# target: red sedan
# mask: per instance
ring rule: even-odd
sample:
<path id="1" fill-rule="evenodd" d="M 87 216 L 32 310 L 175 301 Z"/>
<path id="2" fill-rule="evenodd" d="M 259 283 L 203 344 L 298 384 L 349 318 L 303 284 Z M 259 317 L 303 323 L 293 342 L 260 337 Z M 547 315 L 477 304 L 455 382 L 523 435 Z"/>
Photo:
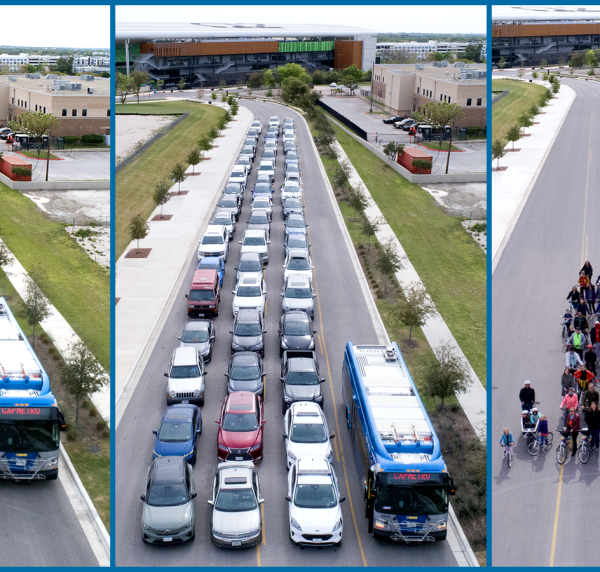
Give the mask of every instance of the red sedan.
<path id="1" fill-rule="evenodd" d="M 222 407 L 220 419 L 215 422 L 219 425 L 217 440 L 218 450 L 218 457 L 220 461 L 251 461 L 256 462 L 262 460 L 263 450 L 263 437 L 264 413 L 262 399 L 252 392 L 240 391 L 242 392 L 233 392 L 228 395 Z"/>

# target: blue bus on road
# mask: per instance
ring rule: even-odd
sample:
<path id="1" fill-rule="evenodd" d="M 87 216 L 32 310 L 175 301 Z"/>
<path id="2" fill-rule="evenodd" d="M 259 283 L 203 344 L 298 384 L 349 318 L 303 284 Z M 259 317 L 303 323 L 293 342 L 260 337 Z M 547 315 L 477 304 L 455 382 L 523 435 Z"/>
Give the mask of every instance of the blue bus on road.
<path id="1" fill-rule="evenodd" d="M 345 350 L 343 369 L 343 394 L 347 425 L 351 435 L 359 477 L 362 481 L 369 533 L 405 542 L 442 541 L 447 537 L 449 496 L 456 492 L 440 450 L 440 444 L 396 342 L 388 346 L 354 345 L 349 341 Z"/>
<path id="2" fill-rule="evenodd" d="M 49 378 L 9 308 L 4 298 L 0 297 L 0 478 L 12 480 L 53 480 L 57 478 L 60 440 L 60 430 L 65 428 L 64 418 L 51 391 Z"/>

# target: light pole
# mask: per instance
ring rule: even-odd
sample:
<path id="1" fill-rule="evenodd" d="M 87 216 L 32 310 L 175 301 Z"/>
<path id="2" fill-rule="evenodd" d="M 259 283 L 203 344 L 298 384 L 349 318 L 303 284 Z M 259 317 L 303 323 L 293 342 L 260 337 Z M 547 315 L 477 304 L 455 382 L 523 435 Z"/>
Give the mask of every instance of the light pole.
<path id="1" fill-rule="evenodd" d="M 372 74 L 371 91 L 370 96 L 371 102 L 370 113 L 374 112 L 373 111 L 373 94 L 374 70 L 374 62 L 372 62 Z"/>

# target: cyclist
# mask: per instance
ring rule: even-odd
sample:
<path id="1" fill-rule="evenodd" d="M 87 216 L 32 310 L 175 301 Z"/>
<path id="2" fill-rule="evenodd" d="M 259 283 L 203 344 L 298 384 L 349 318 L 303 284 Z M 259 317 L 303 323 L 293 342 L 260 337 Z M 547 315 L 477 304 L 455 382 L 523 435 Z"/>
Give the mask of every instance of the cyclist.
<path id="1" fill-rule="evenodd" d="M 584 418 L 589 430 L 591 439 L 590 446 L 591 450 L 598 450 L 600 443 L 600 412 L 597 402 L 592 402 L 589 410 L 584 414 Z"/>
<path id="2" fill-rule="evenodd" d="M 572 325 L 573 317 L 568 307 L 563 316 L 563 326 L 562 324 L 563 339 L 568 339 L 572 335 L 573 331 Z"/>
<path id="3" fill-rule="evenodd" d="M 590 283 L 590 278 L 586 275 L 584 271 L 582 270 L 579 277 L 578 282 L 580 289 L 580 293 L 583 297 L 583 291 Z"/>
<path id="4" fill-rule="evenodd" d="M 547 419 L 545 415 L 541 415 L 538 425 L 538 433 L 541 438 L 541 444 L 543 445 L 548 444 L 547 437 L 549 432 L 548 429 L 548 423 Z"/>
<path id="5" fill-rule="evenodd" d="M 572 290 L 569 293 L 566 299 L 570 302 L 572 307 L 574 308 L 579 302 L 581 297 L 580 296 L 578 289 L 577 291 L 577 286 L 573 286 Z M 600 275 L 598 279 L 600 282 Z"/>
<path id="6" fill-rule="evenodd" d="M 583 350 L 586 345 L 587 338 L 585 334 L 581 330 L 581 322 L 577 323 L 578 317 L 581 318 L 581 313 L 579 312 L 574 321 L 574 325 L 575 331 L 568 340 L 568 344 L 573 347 L 575 351 L 579 356 L 581 358 L 583 358 Z"/>
<path id="7" fill-rule="evenodd" d="M 580 418 L 576 411 L 576 407 L 571 407 L 568 412 L 565 418 L 565 425 L 563 429 L 564 433 L 568 434 L 570 433 L 572 437 L 573 447 L 571 456 L 575 456 L 577 449 L 577 437 L 580 430 Z"/>
<path id="8" fill-rule="evenodd" d="M 566 353 L 566 369 L 567 367 L 572 375 L 578 366 L 582 365 L 582 360 L 578 354 L 575 351 L 573 346 L 569 344 L 568 346 L 568 350 Z"/>
<path id="9" fill-rule="evenodd" d="M 564 397 L 561 403 L 560 409 L 566 409 L 565 416 L 566 417 L 570 409 L 573 408 L 577 408 L 579 404 L 578 403 L 578 397 L 574 392 L 573 388 L 569 388 L 568 393 Z"/>
<path id="10" fill-rule="evenodd" d="M 584 354 L 584 358 L 586 369 L 596 375 L 596 353 L 594 352 L 592 343 L 588 344 L 586 352 Z"/>
<path id="11" fill-rule="evenodd" d="M 597 296 L 595 288 L 590 283 L 584 292 L 585 296 L 585 300 L 587 304 L 590 316 L 596 315 L 596 304 Z"/>
<path id="12" fill-rule="evenodd" d="M 568 392 L 569 388 L 576 389 L 577 387 L 577 383 L 572 375 L 571 370 L 567 367 L 564 372 L 561 378 L 561 395 L 564 397 Z"/>
<path id="13" fill-rule="evenodd" d="M 591 282 L 593 274 L 593 269 L 591 264 L 589 260 L 586 260 L 580 272 L 580 275 L 582 271 L 587 277 Z"/>
<path id="14" fill-rule="evenodd" d="M 503 434 L 502 434 L 499 442 L 500 446 L 507 447 L 511 447 L 515 444 L 514 438 L 512 434 L 509 430 L 507 426 L 503 430 Z M 504 455 L 506 456 L 506 449 Z"/>
<path id="15" fill-rule="evenodd" d="M 535 389 L 531 388 L 531 384 L 529 380 L 524 381 L 524 387 L 520 390 L 519 397 L 521 402 L 522 410 L 528 410 L 532 408 L 535 401 Z"/>
<path id="16" fill-rule="evenodd" d="M 593 383 L 595 377 L 593 373 L 587 370 L 584 364 L 582 364 L 579 370 L 574 373 L 574 379 L 578 382 L 579 386 L 579 393 L 583 392 L 589 383 Z"/>
<path id="17" fill-rule="evenodd" d="M 600 349 L 600 322 L 596 321 L 593 328 L 590 331 L 590 340 L 593 345 L 595 351 L 596 351 L 597 355 Z"/>
<path id="18" fill-rule="evenodd" d="M 583 396 L 581 403 L 582 407 L 584 411 L 590 408 L 592 403 L 596 403 L 596 407 L 600 402 L 600 395 L 595 389 L 593 383 L 590 382 L 588 385 L 588 389 Z"/>

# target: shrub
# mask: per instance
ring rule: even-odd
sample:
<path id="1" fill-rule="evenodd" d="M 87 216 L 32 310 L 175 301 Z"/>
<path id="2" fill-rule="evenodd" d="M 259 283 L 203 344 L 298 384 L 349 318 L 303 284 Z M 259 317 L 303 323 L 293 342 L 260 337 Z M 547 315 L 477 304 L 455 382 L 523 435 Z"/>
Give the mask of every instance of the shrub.
<path id="1" fill-rule="evenodd" d="M 67 432 L 67 440 L 72 442 L 76 441 L 78 437 L 78 433 L 74 430 L 71 430 Z"/>
<path id="2" fill-rule="evenodd" d="M 95 408 L 91 408 L 89 412 L 90 417 L 94 417 L 98 414 L 96 409 Z"/>
<path id="3" fill-rule="evenodd" d="M 64 145 L 68 146 L 72 146 L 76 145 L 80 142 L 80 138 L 77 136 L 64 136 L 63 139 Z"/>
<path id="4" fill-rule="evenodd" d="M 54 346 L 50 346 L 48 349 L 48 351 L 51 355 L 52 354 L 56 352 L 56 348 Z"/>
<path id="5" fill-rule="evenodd" d="M 99 431 L 103 431 L 106 427 L 106 425 L 104 421 L 103 420 L 99 420 L 96 425 L 96 429 Z"/>
<path id="6" fill-rule="evenodd" d="M 59 361 L 61 358 L 60 354 L 57 352 L 53 354 L 53 360 L 55 361 Z"/>
<path id="7" fill-rule="evenodd" d="M 87 400 L 84 400 L 82 404 L 81 403 L 81 407 L 85 409 L 89 408 L 90 404 L 91 403 Z"/>
<path id="8" fill-rule="evenodd" d="M 84 144 L 91 145 L 103 144 L 104 140 L 103 136 L 95 134 L 90 134 L 88 135 L 83 135 L 81 138 Z"/>
<path id="9" fill-rule="evenodd" d="M 416 168 L 418 170 L 430 170 L 432 167 L 432 162 L 431 160 L 414 158 L 412 161 L 412 166 Z"/>
<path id="10" fill-rule="evenodd" d="M 105 429 L 102 434 L 103 438 L 107 439 L 110 438 L 110 431 L 107 429 Z"/>
<path id="11" fill-rule="evenodd" d="M 16 175 L 20 177 L 30 177 L 32 173 L 32 172 L 31 168 L 25 167 L 16 166 L 12 166 L 11 170 L 12 174 Z"/>

